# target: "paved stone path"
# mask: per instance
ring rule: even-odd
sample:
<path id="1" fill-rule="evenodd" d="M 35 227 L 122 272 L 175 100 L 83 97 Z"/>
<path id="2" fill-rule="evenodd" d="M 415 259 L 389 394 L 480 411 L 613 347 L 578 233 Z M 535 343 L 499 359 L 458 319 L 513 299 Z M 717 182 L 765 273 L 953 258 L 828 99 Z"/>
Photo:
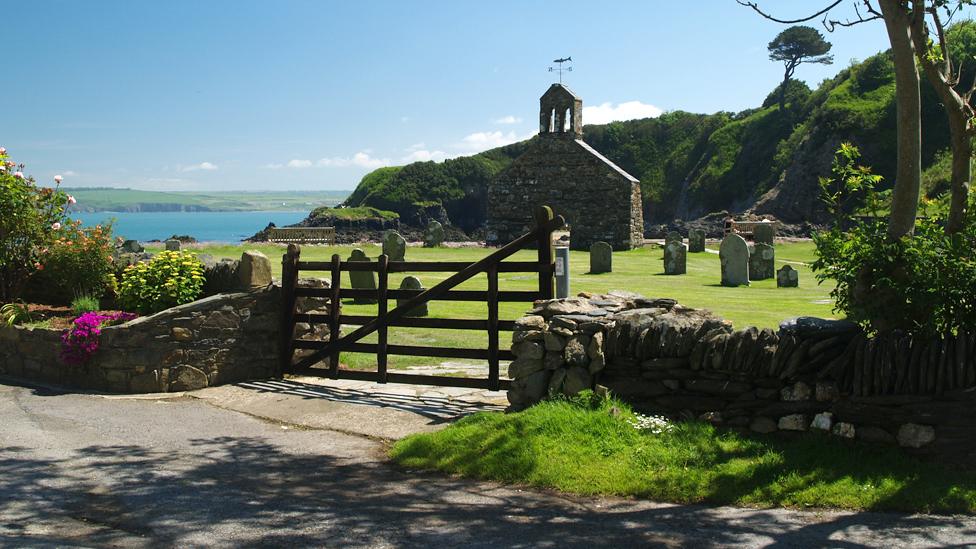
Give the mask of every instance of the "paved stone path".
<path id="1" fill-rule="evenodd" d="M 72 394 L 0 384 L 0 546 L 62 547 L 309 546 L 426 547 L 555 547 L 628 546 L 747 547 L 960 546 L 976 541 L 975 518 L 762 510 L 663 504 L 632 500 L 568 497 L 558 494 L 397 470 L 384 461 L 384 433 L 395 437 L 409 430 L 436 428 L 455 415 L 498 406 L 498 394 L 413 387 L 289 379 L 210 389 L 195 394 L 127 397 Z"/>

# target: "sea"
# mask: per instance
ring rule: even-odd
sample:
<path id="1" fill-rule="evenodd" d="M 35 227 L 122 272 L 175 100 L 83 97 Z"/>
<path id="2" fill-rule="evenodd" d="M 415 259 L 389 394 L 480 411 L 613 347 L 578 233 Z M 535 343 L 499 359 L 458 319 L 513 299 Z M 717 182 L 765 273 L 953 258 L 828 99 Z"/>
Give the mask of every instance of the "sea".
<path id="1" fill-rule="evenodd" d="M 272 222 L 279 227 L 297 223 L 308 215 L 308 211 L 243 211 L 233 212 L 71 212 L 68 217 L 82 221 L 83 226 L 93 226 L 113 220 L 113 235 L 140 241 L 164 240 L 174 235 L 189 235 L 202 242 L 217 242 L 236 243 L 255 234 Z"/>

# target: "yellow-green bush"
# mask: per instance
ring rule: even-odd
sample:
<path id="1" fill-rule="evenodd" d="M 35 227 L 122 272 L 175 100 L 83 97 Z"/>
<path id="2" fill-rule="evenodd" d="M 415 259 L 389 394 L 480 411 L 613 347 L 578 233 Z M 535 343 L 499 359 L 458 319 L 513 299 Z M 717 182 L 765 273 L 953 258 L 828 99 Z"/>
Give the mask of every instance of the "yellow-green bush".
<path id="1" fill-rule="evenodd" d="M 201 294 L 204 280 L 202 263 L 191 252 L 162 251 L 150 261 L 129 266 L 123 273 L 118 292 L 119 303 L 127 310 L 133 310 L 143 314 L 151 314 L 178 305 L 193 301 Z"/>

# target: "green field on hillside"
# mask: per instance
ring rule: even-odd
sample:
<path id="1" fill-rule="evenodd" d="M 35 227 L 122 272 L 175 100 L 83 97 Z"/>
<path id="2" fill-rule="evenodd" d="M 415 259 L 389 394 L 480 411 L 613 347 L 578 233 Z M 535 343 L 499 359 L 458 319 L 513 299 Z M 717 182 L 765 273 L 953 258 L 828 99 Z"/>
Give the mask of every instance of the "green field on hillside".
<path id="1" fill-rule="evenodd" d="M 309 211 L 320 206 L 335 206 L 347 197 L 351 191 L 258 191 L 254 192 L 238 191 L 200 193 L 196 192 L 166 192 L 116 188 L 64 188 L 64 190 L 76 198 L 78 202 L 72 209 L 83 212 L 100 211 L 172 211 L 189 210 L 212 211 Z"/>
<path id="2" fill-rule="evenodd" d="M 830 287 L 817 284 L 807 264 L 814 259 L 812 242 L 777 244 L 776 249 L 777 268 L 787 261 L 800 272 L 800 288 L 777 288 L 774 280 L 755 281 L 748 287 L 728 288 L 720 285 L 720 265 L 717 253 L 688 254 L 688 274 L 679 276 L 663 275 L 663 249 L 656 246 L 614 253 L 614 272 L 596 275 L 587 274 L 589 267 L 588 253 L 572 251 L 570 255 L 571 290 L 574 295 L 579 292 L 603 293 L 616 289 L 632 291 L 651 297 L 670 297 L 687 306 L 709 309 L 733 322 L 736 328 L 754 326 L 775 328 L 784 319 L 802 315 L 832 317 L 832 302 L 829 295 Z M 391 328 L 388 335 L 390 344 L 442 346 L 460 348 L 487 348 L 487 336 L 484 332 L 398 328 Z M 187 248 L 219 258 L 239 258 L 244 249 L 258 249 L 271 259 L 275 277 L 280 277 L 280 259 L 285 249 L 281 244 L 242 245 L 192 245 Z M 494 250 L 483 248 L 425 248 L 410 246 L 406 254 L 407 260 L 428 261 L 476 261 Z M 484 303 L 439 301 L 430 304 L 430 316 L 446 318 L 485 318 L 487 310 Z M 531 273 L 502 273 L 499 277 L 500 290 L 531 290 L 537 287 L 537 276 Z M 302 260 L 326 261 L 336 252 L 346 259 L 354 246 L 314 246 L 302 246 Z M 500 319 L 517 319 L 532 307 L 530 303 L 501 303 Z M 376 358 L 370 355 L 343 354 L 343 362 L 354 367 L 373 367 Z M 395 356 L 389 359 L 390 368 L 430 364 L 433 359 Z M 376 305 L 356 305 L 348 301 L 342 304 L 345 314 L 376 315 Z M 426 288 L 448 277 L 452 273 L 417 273 Z M 487 277 L 481 275 L 461 285 L 459 289 L 487 289 Z M 534 250 L 523 250 L 514 255 L 511 260 L 529 261 L 535 259 Z M 380 245 L 360 245 L 372 259 L 381 255 Z M 390 288 L 397 288 L 405 274 L 390 275 Z M 302 276 L 329 278 L 328 272 L 315 273 L 303 271 Z M 502 342 L 503 347 L 508 345 L 507 332 Z M 341 284 L 348 287 L 349 279 L 344 277 Z M 716 250 L 718 244 L 710 244 L 709 249 Z M 375 342 L 374 335 L 363 342 Z"/>

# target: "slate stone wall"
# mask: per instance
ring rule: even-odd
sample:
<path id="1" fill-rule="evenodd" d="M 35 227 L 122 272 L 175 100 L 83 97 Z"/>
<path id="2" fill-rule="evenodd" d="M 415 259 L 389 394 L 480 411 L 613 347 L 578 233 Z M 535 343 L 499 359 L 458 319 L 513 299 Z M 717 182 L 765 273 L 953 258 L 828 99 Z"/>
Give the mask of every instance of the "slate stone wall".
<path id="1" fill-rule="evenodd" d="M 619 171 L 580 140 L 573 139 L 571 134 L 551 134 L 538 137 L 538 142 L 492 181 L 488 190 L 486 232 L 488 245 L 505 244 L 534 228 L 533 213 L 537 207 L 545 205 L 552 207 L 555 213 L 564 216 L 572 229 L 571 243 L 572 249 L 587 250 L 597 241 L 609 242 L 615 250 L 628 250 L 643 244 L 643 223 L 639 182 Z"/>
<path id="2" fill-rule="evenodd" d="M 761 432 L 818 430 L 832 437 L 855 438 L 872 443 L 899 445 L 912 452 L 962 462 L 976 458 L 976 342 L 976 333 L 942 338 L 868 337 L 848 322 L 803 318 L 782 324 L 779 330 L 751 328 L 735 331 L 731 323 L 704 310 L 686 308 L 669 299 L 650 299 L 623 291 L 611 294 L 541 302 L 515 325 L 512 350 L 517 357 L 508 370 L 513 382 L 508 398 L 516 410 L 525 407 L 552 393 L 573 394 L 583 389 L 605 387 L 640 411 L 677 417 L 695 417 L 737 430 Z"/>
<path id="3" fill-rule="evenodd" d="M 85 366 L 67 366 L 59 359 L 61 330 L 0 327 L 0 374 L 30 380 L 110 392 L 137 393 L 180 391 L 279 375 L 278 337 L 280 317 L 280 290 L 273 286 L 248 292 L 220 294 L 119 325 L 103 328 L 98 351 Z"/>

